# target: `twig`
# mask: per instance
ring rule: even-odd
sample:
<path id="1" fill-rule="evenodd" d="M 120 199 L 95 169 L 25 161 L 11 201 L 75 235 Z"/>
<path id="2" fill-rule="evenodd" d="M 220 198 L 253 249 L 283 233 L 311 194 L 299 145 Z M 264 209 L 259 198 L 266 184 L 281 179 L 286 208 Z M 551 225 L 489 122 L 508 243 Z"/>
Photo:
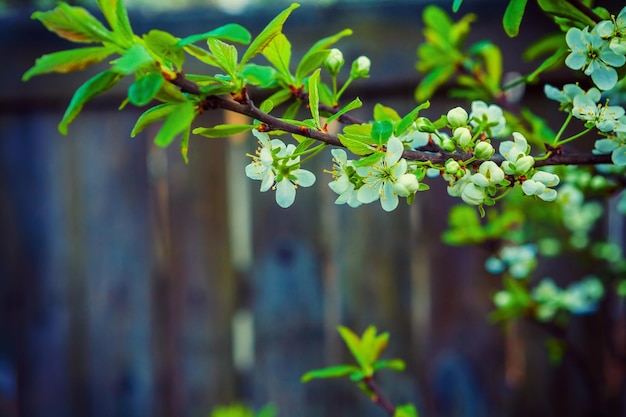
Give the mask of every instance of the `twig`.
<path id="1" fill-rule="evenodd" d="M 371 399 L 375 404 L 377 404 L 387 412 L 390 416 L 394 416 L 396 410 L 394 405 L 390 402 L 382 392 L 379 386 L 374 381 L 373 377 L 368 377 L 363 379 L 363 381 L 366 385 L 372 392 Z"/>

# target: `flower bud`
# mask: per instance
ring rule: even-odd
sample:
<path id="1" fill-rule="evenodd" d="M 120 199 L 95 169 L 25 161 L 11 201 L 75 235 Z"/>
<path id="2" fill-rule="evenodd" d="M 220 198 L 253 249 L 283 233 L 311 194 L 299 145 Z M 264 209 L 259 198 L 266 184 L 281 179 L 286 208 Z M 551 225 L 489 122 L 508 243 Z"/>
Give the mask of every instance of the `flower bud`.
<path id="1" fill-rule="evenodd" d="M 454 175 L 460 169 L 460 165 L 459 164 L 456 160 L 450 159 L 446 161 L 445 166 L 445 171 L 446 173 Z"/>
<path id="2" fill-rule="evenodd" d="M 406 197 L 416 192 L 419 188 L 419 182 L 414 174 L 404 174 L 399 176 L 397 180 L 393 185 L 394 190 L 399 196 Z"/>
<path id="3" fill-rule="evenodd" d="M 533 157 L 529 155 L 527 155 L 522 157 L 515 162 L 515 172 L 518 174 L 523 174 L 527 172 L 533 167 L 534 163 L 535 162 Z"/>
<path id="4" fill-rule="evenodd" d="M 448 152 L 451 152 L 455 150 L 456 149 L 456 145 L 454 141 L 452 139 L 446 138 L 445 138 L 442 143 L 442 149 L 443 149 Z"/>
<path id="5" fill-rule="evenodd" d="M 339 72 L 345 62 L 342 51 L 336 48 L 332 48 L 324 63 L 325 68 L 332 76 L 336 76 Z"/>
<path id="6" fill-rule="evenodd" d="M 468 113 L 462 107 L 456 107 L 452 109 L 447 113 L 447 119 L 448 123 L 452 128 L 466 126 L 468 119 Z"/>
<path id="7" fill-rule="evenodd" d="M 465 148 L 471 143 L 472 137 L 471 133 L 467 127 L 459 127 L 454 130 L 454 136 L 453 134 L 454 139 L 459 145 L 460 147 Z"/>
<path id="8" fill-rule="evenodd" d="M 480 141 L 476 146 L 474 150 L 474 156 L 478 159 L 482 160 L 486 160 L 492 157 L 495 152 L 494 148 L 489 142 L 485 141 Z"/>
<path id="9" fill-rule="evenodd" d="M 360 56 L 354 61 L 353 61 L 351 69 L 351 74 L 350 74 L 353 79 L 366 78 L 369 76 L 370 66 L 371 68 L 371 62 L 369 58 L 365 56 Z"/>
<path id="10" fill-rule="evenodd" d="M 432 133 L 433 133 L 437 130 L 436 129 L 434 125 L 430 120 L 425 117 L 418 117 L 415 123 L 416 128 L 421 132 Z"/>

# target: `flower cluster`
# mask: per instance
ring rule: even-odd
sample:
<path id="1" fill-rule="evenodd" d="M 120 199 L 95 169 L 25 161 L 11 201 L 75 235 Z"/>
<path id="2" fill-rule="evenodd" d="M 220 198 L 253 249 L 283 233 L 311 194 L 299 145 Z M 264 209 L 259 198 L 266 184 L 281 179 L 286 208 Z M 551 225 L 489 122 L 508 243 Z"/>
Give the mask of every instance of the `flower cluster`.
<path id="1" fill-rule="evenodd" d="M 604 296 L 604 287 L 598 278 L 594 277 L 588 277 L 580 281 L 570 284 L 567 288 L 562 289 L 557 286 L 552 279 L 548 278 L 541 281 L 534 289 L 532 293 L 532 298 L 539 305 L 536 312 L 538 320 L 547 321 L 551 320 L 560 310 L 577 315 L 588 314 L 596 311 L 598 302 Z"/>
<path id="2" fill-rule="evenodd" d="M 255 156 L 252 156 L 253 160 L 245 169 L 245 173 L 249 178 L 261 181 L 260 191 L 264 192 L 270 189 L 276 190 L 276 203 L 283 208 L 289 207 L 294 203 L 297 186 L 308 187 L 314 184 L 316 179 L 312 172 L 300 168 L 300 157 L 292 155 L 296 149 L 293 144 L 286 145 L 279 139 L 272 139 L 265 133 L 253 129 L 253 133 L 257 138 L 260 145 Z"/>
<path id="3" fill-rule="evenodd" d="M 624 54 L 626 53 L 626 7 L 624 7 L 615 19 L 602 21 L 592 28 L 586 27 L 582 29 L 571 27 L 566 34 L 566 41 L 571 51 L 564 63 L 570 68 L 576 70 L 583 70 L 586 75 L 590 76 L 597 87 L 602 90 L 608 90 L 614 87 L 618 80 L 616 68 L 623 66 L 626 61 Z"/>
<path id="4" fill-rule="evenodd" d="M 400 139 L 393 136 L 388 140 L 384 155 L 371 165 L 361 166 L 355 166 L 354 161 L 348 161 L 345 151 L 338 149 L 332 151 L 334 164 L 334 168 L 331 172 L 334 179 L 328 186 L 339 196 L 334 203 L 338 204 L 348 203 L 352 208 L 379 200 L 384 211 L 393 211 L 399 205 L 399 197 L 409 197 L 413 195 L 421 188 L 416 174 L 408 170 L 408 162 L 401 156 L 405 146 Z"/>

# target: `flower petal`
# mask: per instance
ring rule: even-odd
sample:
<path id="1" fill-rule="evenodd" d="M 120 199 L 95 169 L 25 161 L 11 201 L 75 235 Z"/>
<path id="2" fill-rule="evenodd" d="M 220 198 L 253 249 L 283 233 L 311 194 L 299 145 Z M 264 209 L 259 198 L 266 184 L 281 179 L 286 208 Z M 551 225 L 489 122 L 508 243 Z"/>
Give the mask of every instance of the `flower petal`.
<path id="1" fill-rule="evenodd" d="M 276 184 L 276 194 L 275 198 L 278 205 L 283 208 L 287 208 L 292 205 L 295 200 L 296 192 L 295 186 L 288 179 L 284 178 L 284 179 Z"/>

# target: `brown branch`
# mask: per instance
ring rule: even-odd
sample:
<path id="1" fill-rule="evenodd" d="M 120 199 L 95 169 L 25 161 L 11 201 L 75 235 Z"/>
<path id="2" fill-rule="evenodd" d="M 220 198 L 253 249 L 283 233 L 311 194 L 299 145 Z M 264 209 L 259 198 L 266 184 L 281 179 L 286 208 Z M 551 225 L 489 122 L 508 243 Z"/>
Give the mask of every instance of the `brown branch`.
<path id="1" fill-rule="evenodd" d="M 578 9 L 584 14 L 596 23 L 597 23 L 603 20 L 602 18 L 589 7 L 581 1 L 579 0 L 570 0 L 570 3 Z"/>
<path id="2" fill-rule="evenodd" d="M 204 109 L 221 109 L 249 116 L 265 124 L 268 130 L 282 131 L 311 138 L 336 147 L 345 147 L 337 136 L 326 132 L 286 122 L 269 114 L 265 113 L 258 109 L 248 97 L 241 97 L 236 101 L 217 96 L 207 96 L 203 102 Z M 611 164 L 611 155 L 598 155 L 582 153 L 575 153 L 567 154 L 558 152 L 552 154 L 546 159 L 536 161 L 535 167 L 558 165 L 588 165 Z M 458 161 L 466 161 L 474 156 L 470 153 L 463 153 L 429 152 L 422 150 L 405 150 L 402 155 L 406 160 L 421 162 L 429 162 L 436 165 L 443 165 L 448 159 L 452 158 Z M 195 95 L 202 95 L 200 87 L 195 83 L 186 78 L 183 73 L 179 73 L 176 78 L 170 81 L 184 92 Z M 491 160 L 499 164 L 505 159 L 496 154 Z M 357 119 L 347 119 L 346 123 L 364 123 Z M 479 165 L 482 161 L 477 160 L 469 164 L 473 166 Z"/>

